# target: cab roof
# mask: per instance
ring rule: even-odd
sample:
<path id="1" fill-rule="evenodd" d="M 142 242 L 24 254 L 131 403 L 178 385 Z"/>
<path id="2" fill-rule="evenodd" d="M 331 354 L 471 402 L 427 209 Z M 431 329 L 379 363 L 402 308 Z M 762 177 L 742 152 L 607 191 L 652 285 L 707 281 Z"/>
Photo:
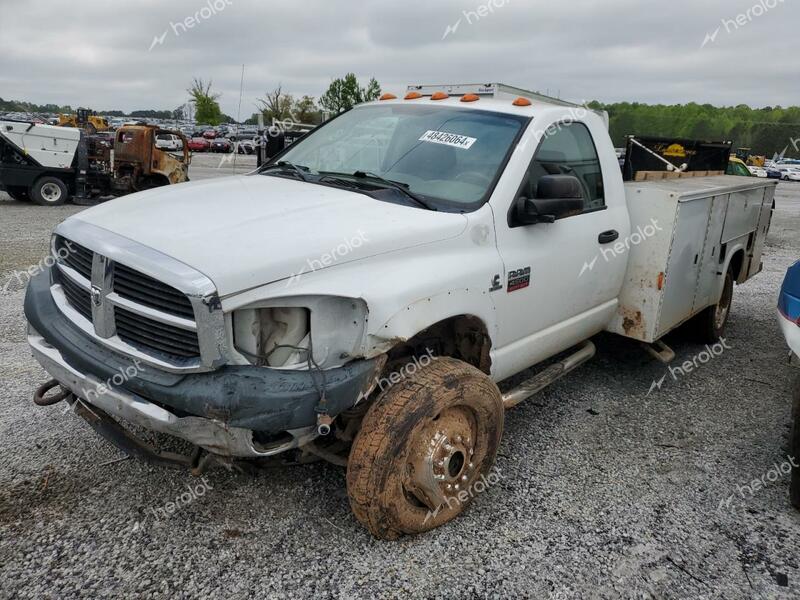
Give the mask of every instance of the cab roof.
<path id="1" fill-rule="evenodd" d="M 500 83 L 488 83 L 484 84 L 412 84 L 407 86 L 405 94 L 386 93 L 377 101 L 369 104 L 377 104 L 386 102 L 395 103 L 421 103 L 464 107 L 532 117 L 544 109 L 562 109 L 574 114 L 573 118 L 579 118 L 582 112 L 596 112 L 608 126 L 608 115 L 603 111 L 595 111 L 584 106 L 530 91 Z"/>

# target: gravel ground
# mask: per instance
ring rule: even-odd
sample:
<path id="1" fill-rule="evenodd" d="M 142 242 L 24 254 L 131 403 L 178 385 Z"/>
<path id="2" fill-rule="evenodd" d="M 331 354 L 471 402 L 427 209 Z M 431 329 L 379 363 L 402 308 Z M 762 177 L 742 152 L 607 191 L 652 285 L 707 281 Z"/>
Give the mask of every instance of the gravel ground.
<path id="1" fill-rule="evenodd" d="M 61 597 L 351 597 L 712 598 L 797 598 L 800 594 L 800 515 L 788 505 L 788 478 L 784 475 L 751 494 L 742 487 L 786 461 L 791 370 L 774 315 L 777 291 L 785 269 L 800 255 L 800 185 L 781 184 L 763 273 L 736 291 L 726 352 L 684 378 L 666 380 L 661 391 L 647 392 L 667 371 L 630 342 L 608 335 L 597 338 L 598 357 L 572 376 L 508 413 L 497 467 L 502 477 L 460 519 L 432 533 L 391 543 L 374 541 L 349 512 L 343 469 L 325 464 L 275 469 L 254 477 L 215 470 L 207 474 L 204 493 L 169 516 L 156 511 L 202 482 L 184 473 L 120 459 L 121 455 L 72 413 L 32 405 L 31 391 L 47 377 L 30 356 L 24 337 L 22 284 L 8 278 L 44 257 L 51 228 L 79 207 L 42 208 L 13 202 L 0 193 L 0 294 L 0 498 L 0 596 L 22 598 Z M 670 340 L 682 363 L 705 349 L 677 333 Z M 220 174 L 216 157 L 201 157 L 191 166 L 194 179 Z"/>

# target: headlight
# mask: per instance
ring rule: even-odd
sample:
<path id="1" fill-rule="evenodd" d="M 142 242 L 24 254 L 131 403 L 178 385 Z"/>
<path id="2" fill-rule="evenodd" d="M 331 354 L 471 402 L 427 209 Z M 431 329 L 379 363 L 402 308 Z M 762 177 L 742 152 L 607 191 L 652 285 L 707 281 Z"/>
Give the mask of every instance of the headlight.
<path id="1" fill-rule="evenodd" d="M 362 300 L 334 297 L 307 296 L 266 301 L 233 312 L 234 348 L 250 362 L 258 366 L 295 369 L 307 367 L 309 360 L 309 351 L 313 349 L 313 360 L 322 368 L 331 368 L 341 366 L 360 353 L 365 331 L 367 312 L 366 304 Z"/>

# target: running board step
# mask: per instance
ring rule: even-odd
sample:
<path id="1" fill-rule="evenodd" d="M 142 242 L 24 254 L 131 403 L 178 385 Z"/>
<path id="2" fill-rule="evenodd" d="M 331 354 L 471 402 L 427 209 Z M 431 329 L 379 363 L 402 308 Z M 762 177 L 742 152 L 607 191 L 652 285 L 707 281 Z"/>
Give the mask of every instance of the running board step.
<path id="1" fill-rule="evenodd" d="M 540 373 L 522 383 L 502 396 L 503 404 L 506 409 L 513 407 L 542 390 L 594 357 L 597 348 L 591 341 L 587 341 L 581 345 L 577 351 L 559 362 L 551 365 Z"/>

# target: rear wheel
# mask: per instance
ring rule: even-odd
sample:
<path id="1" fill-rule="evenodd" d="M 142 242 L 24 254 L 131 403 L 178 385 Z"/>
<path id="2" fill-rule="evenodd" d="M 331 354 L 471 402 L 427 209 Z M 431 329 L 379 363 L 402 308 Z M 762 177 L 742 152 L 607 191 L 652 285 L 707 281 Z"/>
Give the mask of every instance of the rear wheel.
<path id="1" fill-rule="evenodd" d="M 465 510 L 475 496 L 497 480 L 500 476 L 490 473 L 502 435 L 504 410 L 500 392 L 492 380 L 476 368 L 452 358 L 439 358 L 394 385 L 381 395 L 367 413 L 352 448 L 348 462 L 347 485 L 351 506 L 356 517 L 374 536 L 384 539 L 394 539 L 404 534 L 415 534 L 433 529 L 453 519 Z"/>
<path id="2" fill-rule="evenodd" d="M 695 321 L 695 325 L 697 336 L 701 342 L 712 343 L 716 343 L 724 334 L 725 328 L 729 317 L 732 304 L 734 279 L 732 269 L 729 269 L 726 274 L 722 292 L 720 299 L 718 303 L 707 308 L 699 314 Z"/>
<path id="3" fill-rule="evenodd" d="M 31 198 L 37 204 L 45 206 L 54 206 L 63 204 L 68 199 L 69 193 L 66 185 L 60 178 L 49 176 L 42 176 L 33 185 L 31 189 Z"/>

